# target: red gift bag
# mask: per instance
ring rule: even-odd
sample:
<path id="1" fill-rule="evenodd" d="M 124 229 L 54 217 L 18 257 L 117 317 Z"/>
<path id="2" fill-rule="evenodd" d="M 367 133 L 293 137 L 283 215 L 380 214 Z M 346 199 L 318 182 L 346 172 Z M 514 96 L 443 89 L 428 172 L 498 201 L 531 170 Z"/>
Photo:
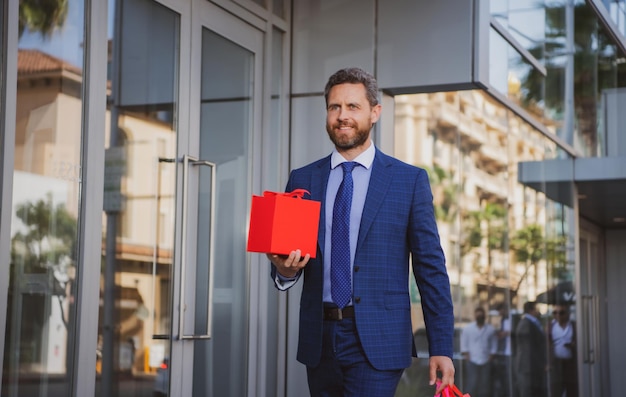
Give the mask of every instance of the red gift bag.
<path id="1" fill-rule="evenodd" d="M 292 250 L 300 249 L 303 257 L 307 253 L 314 259 L 316 255 L 319 221 L 321 202 L 303 199 L 304 194 L 309 192 L 301 188 L 288 193 L 263 192 L 263 196 L 252 196 L 250 220 L 247 249 L 248 252 L 257 252 L 279 254 L 289 254 Z"/>
<path id="2" fill-rule="evenodd" d="M 467 393 L 464 394 L 453 384 L 448 386 L 439 394 L 435 395 L 435 397 L 472 397 Z M 436 384 L 438 388 L 441 383 L 439 380 L 438 380 Z"/>

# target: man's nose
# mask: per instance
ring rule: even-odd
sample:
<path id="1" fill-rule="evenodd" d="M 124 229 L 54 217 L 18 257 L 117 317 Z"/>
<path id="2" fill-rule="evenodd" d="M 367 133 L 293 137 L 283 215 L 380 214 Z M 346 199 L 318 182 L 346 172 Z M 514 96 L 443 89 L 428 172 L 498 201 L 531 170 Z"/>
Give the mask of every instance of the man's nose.
<path id="1" fill-rule="evenodd" d="M 347 116 L 348 112 L 347 113 L 347 108 L 342 106 L 343 107 L 340 107 L 338 114 L 338 119 L 340 120 L 344 120 L 348 118 Z"/>

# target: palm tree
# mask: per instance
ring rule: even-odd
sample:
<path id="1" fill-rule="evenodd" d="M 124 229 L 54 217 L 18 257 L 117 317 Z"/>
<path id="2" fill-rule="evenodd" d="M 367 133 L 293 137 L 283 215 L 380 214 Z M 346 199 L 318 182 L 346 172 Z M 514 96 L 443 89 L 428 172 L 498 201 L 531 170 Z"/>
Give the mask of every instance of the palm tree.
<path id="1" fill-rule="evenodd" d="M 55 29 L 62 27 L 65 22 L 68 12 L 68 0 L 19 0 L 19 35 L 21 36 L 26 29 L 32 32 L 40 33 L 44 37 L 49 37 Z"/>
<path id="2" fill-rule="evenodd" d="M 464 238 L 462 239 L 461 250 L 462 255 L 469 253 L 475 248 L 482 246 L 484 240 L 486 241 L 487 255 L 487 267 L 483 273 L 490 285 L 492 281 L 491 276 L 493 265 L 493 255 L 494 251 L 504 251 L 506 242 L 506 226 L 505 221 L 507 213 L 506 209 L 502 204 L 491 202 L 487 202 L 481 210 L 469 212 L 464 218 Z"/>
<path id="3" fill-rule="evenodd" d="M 516 231 L 511 241 L 510 246 L 514 254 L 516 263 L 524 264 L 524 270 L 519 279 L 516 286 L 512 291 L 516 295 L 521 285 L 528 275 L 530 268 L 535 268 L 535 276 L 538 262 L 544 258 L 545 248 L 545 240 L 542 226 L 534 223 Z"/>
<path id="4" fill-rule="evenodd" d="M 434 167 L 422 166 L 422 168 L 426 169 L 429 177 L 429 181 L 432 187 L 433 193 L 433 201 L 436 220 L 446 222 L 452 222 L 456 217 L 458 210 L 458 196 L 459 186 L 453 180 L 454 175 L 452 171 L 447 171 L 435 163 Z"/>
<path id="5" fill-rule="evenodd" d="M 597 16 L 586 2 L 579 2 L 573 5 L 574 27 L 568 27 L 566 23 L 566 15 L 569 5 L 565 4 L 549 5 L 545 7 L 545 18 L 546 24 L 545 41 L 528 50 L 539 60 L 543 60 L 547 73 L 545 77 L 532 67 L 527 75 L 521 78 L 521 101 L 527 109 L 538 109 L 541 104 L 545 104 L 546 116 L 558 120 L 563 119 L 567 104 L 564 95 L 564 85 L 573 85 L 573 109 L 577 127 L 586 147 L 596 151 L 598 136 L 598 105 L 602 91 L 607 88 L 617 87 L 617 82 L 626 78 L 626 67 L 617 65 L 616 60 L 620 55 L 600 26 Z M 573 63 L 573 81 L 566 81 L 567 64 Z M 573 43 L 568 44 L 566 40 L 568 28 L 573 29 Z M 568 52 L 571 44 L 573 54 Z M 566 135 L 573 132 L 565 130 Z"/>

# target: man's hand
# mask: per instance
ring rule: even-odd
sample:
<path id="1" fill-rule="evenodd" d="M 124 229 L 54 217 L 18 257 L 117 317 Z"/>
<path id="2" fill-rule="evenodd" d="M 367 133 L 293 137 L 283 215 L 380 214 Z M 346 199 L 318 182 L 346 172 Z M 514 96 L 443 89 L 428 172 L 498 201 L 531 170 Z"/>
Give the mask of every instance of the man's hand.
<path id="1" fill-rule="evenodd" d="M 310 254 L 306 254 L 303 258 L 300 250 L 296 250 L 291 252 L 288 256 L 272 254 L 266 254 L 269 260 L 275 265 L 277 270 L 279 274 L 286 278 L 290 278 L 295 277 L 300 270 L 303 269 L 308 262 L 310 258 Z"/>
<path id="2" fill-rule="evenodd" d="M 445 356 L 431 356 L 429 360 L 430 374 L 430 385 L 435 385 L 438 371 L 442 373 L 441 383 L 434 394 L 440 394 L 444 388 L 450 385 L 454 384 L 454 379 L 455 369 L 452 361 L 449 357 Z"/>

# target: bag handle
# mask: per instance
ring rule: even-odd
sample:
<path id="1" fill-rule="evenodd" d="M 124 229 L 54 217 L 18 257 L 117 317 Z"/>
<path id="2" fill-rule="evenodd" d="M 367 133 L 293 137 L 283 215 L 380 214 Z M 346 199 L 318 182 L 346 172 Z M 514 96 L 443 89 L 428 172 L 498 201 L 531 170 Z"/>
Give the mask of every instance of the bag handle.
<path id="1" fill-rule="evenodd" d="M 264 191 L 263 196 L 269 197 L 270 196 L 285 196 L 295 198 L 303 198 L 305 194 L 311 195 L 310 194 L 310 192 L 304 189 L 296 189 L 292 191 L 284 193 L 280 193 L 269 191 Z"/>
<path id="2" fill-rule="evenodd" d="M 440 394 L 435 395 L 435 397 L 453 397 L 457 396 L 462 397 L 472 397 L 467 393 L 463 394 L 453 383 L 445 388 L 444 388 Z M 441 383 L 441 380 L 438 379 L 436 384 L 438 388 Z"/>

